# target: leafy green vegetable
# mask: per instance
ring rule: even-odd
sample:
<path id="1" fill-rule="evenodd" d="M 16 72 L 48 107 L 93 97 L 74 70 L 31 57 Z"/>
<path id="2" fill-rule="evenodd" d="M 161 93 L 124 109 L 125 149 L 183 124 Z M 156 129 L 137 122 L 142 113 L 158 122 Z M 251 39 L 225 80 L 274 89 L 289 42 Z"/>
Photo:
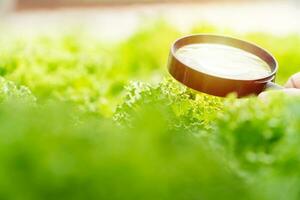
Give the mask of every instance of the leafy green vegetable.
<path id="1" fill-rule="evenodd" d="M 58 31 L 48 35 L 43 35 L 35 37 L 21 38 L 13 34 L 0 34 L 0 43 L 1 47 L 0 58 L 0 75 L 17 83 L 28 87 L 39 100 L 52 98 L 73 103 L 82 109 L 108 117 L 112 116 L 118 104 L 122 104 L 122 98 L 125 94 L 125 87 L 132 81 L 143 81 L 149 83 L 160 83 L 167 74 L 166 66 L 170 47 L 174 39 L 184 35 L 164 21 L 156 21 L 154 22 L 146 22 L 139 31 L 124 41 L 109 44 L 90 36 L 83 31 L 74 33 L 66 33 L 62 34 Z M 298 72 L 300 64 L 298 49 L 300 41 L 300 36 L 295 34 L 284 36 L 275 36 L 263 33 L 250 33 L 242 35 L 221 27 L 216 27 L 209 24 L 203 24 L 192 29 L 190 33 L 222 33 L 255 42 L 275 54 L 280 64 L 280 69 L 277 77 L 280 83 L 284 83 L 292 73 Z"/>
<path id="2" fill-rule="evenodd" d="M 32 103 L 36 101 L 35 97 L 33 96 L 31 92 L 27 87 L 23 86 L 17 86 L 14 82 L 3 79 L 5 78 L 0 77 L 0 102 L 3 103 L 13 101 L 17 101 Z"/>
<path id="3" fill-rule="evenodd" d="M 102 119 L 97 116 L 84 114 L 62 105 L 53 104 L 49 106 L 45 106 L 37 108 L 15 110 L 14 106 L 0 107 L 0 163 L 0 197 L 7 199 L 111 199 L 187 199 L 232 199 L 237 195 L 242 199 L 252 199 L 252 195 L 247 190 L 247 184 L 243 183 L 241 179 L 228 169 L 224 168 L 224 164 L 217 154 L 206 150 L 204 142 L 186 134 L 184 129 L 170 130 L 167 123 L 155 124 L 165 116 L 149 115 L 129 128 L 117 128 L 108 121 Z M 71 116 L 76 115 L 79 121 L 74 121 Z"/>
<path id="4" fill-rule="evenodd" d="M 167 120 L 170 125 L 170 128 L 184 130 L 188 132 L 194 133 L 201 129 L 206 130 L 210 128 L 210 123 L 216 112 L 221 111 L 222 107 L 222 99 L 203 94 L 197 94 L 191 90 L 183 86 L 171 79 L 167 79 L 156 85 L 152 85 L 139 82 L 134 82 L 127 87 L 127 94 L 122 105 L 119 106 L 114 117 L 116 121 L 127 126 L 130 126 L 132 120 L 132 116 L 137 117 L 137 114 L 141 114 L 143 117 L 143 113 L 148 112 L 154 109 L 158 111 L 162 115 L 166 116 Z"/>
<path id="5" fill-rule="evenodd" d="M 214 148 L 228 160 L 228 164 L 230 168 L 250 183 L 257 186 L 259 192 L 263 192 L 267 199 L 299 199 L 299 183 L 300 177 L 298 172 L 299 162 L 299 123 L 300 119 L 299 110 L 299 98 L 295 97 L 287 97 L 280 93 L 270 98 L 268 102 L 263 102 L 255 98 L 232 102 L 225 103 L 223 112 L 217 118 L 212 133 L 215 138 Z"/>
<path id="6" fill-rule="evenodd" d="M 136 34 L 121 43 L 109 44 L 88 36 L 84 33 L 51 35 L 32 38 L 18 38 L 17 36 L 1 34 L 0 39 L 1 50 L 0 57 L 0 84 L 0 199 L 113 199 L 179 200 L 186 199 L 223 199 L 298 200 L 300 192 L 300 158 L 300 124 L 300 98 L 289 98 L 281 94 L 273 95 L 267 101 L 263 102 L 255 97 L 237 100 L 234 96 L 222 99 L 195 92 L 168 77 L 166 67 L 169 48 L 173 40 L 183 34 L 162 21 L 143 26 Z M 300 63 L 298 47 L 300 36 L 295 34 L 280 37 L 262 33 L 237 34 L 227 29 L 205 24 L 194 28 L 191 32 L 196 33 L 208 32 L 234 35 L 257 43 L 274 53 L 281 66 L 278 76 L 279 83 L 283 83 L 292 74 L 299 70 Z"/>

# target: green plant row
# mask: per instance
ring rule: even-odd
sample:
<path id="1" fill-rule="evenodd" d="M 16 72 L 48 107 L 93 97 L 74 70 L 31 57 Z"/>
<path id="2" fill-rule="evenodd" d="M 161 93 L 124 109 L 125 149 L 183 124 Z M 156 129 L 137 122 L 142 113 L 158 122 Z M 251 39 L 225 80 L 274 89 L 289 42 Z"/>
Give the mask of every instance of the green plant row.
<path id="1" fill-rule="evenodd" d="M 88 199 L 156 199 L 171 200 L 194 199 L 255 199 L 270 200 L 289 199 L 294 200 L 299 199 L 300 178 L 299 169 L 299 123 L 300 117 L 299 98 L 289 98 L 276 93 L 266 102 L 253 98 L 238 100 L 233 97 L 224 100 L 208 99 L 206 95 L 196 94 L 172 81 L 167 80 L 158 85 L 132 84 L 123 105 L 119 106 L 113 120 L 102 118 L 97 115 L 81 111 L 71 105 L 54 101 L 37 104 L 34 99 L 26 102 L 12 100 L 0 103 L 0 175 L 0 197 L 4 199 Z M 16 96 L 23 91 L 15 90 Z"/>
<path id="2" fill-rule="evenodd" d="M 38 99 L 51 98 L 67 101 L 95 113 L 109 117 L 113 115 L 117 105 L 122 103 L 122 98 L 125 94 L 125 87 L 132 81 L 144 81 L 150 83 L 158 83 L 167 75 L 166 67 L 170 46 L 175 39 L 184 35 L 192 33 L 206 33 L 223 34 L 234 36 L 254 42 L 264 47 L 276 56 L 279 62 L 280 68 L 277 79 L 279 83 L 284 83 L 290 75 L 298 71 L 300 66 L 299 55 L 300 36 L 295 34 L 284 36 L 274 36 L 269 34 L 259 33 L 237 34 L 230 30 L 219 28 L 206 24 L 196 27 L 184 34 L 162 21 L 146 22 L 138 32 L 126 40 L 118 43 L 105 43 L 98 39 L 89 36 L 83 32 L 73 32 L 61 34 L 57 31 L 52 34 L 33 37 L 20 38 L 17 34 L 8 34 L 4 31 L 0 38 L 1 51 L 0 56 L 0 75 L 19 84 L 28 86 Z"/>

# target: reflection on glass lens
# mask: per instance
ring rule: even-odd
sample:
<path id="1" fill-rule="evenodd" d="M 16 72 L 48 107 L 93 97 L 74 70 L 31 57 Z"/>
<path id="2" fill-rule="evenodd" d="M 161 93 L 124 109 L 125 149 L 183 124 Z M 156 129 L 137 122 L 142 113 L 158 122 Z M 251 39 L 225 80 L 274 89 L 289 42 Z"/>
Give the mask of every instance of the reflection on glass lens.
<path id="1" fill-rule="evenodd" d="M 264 61 L 257 56 L 243 50 L 234 47 L 218 44 L 211 44 L 208 43 L 204 44 L 195 44 L 187 45 L 177 50 L 176 55 L 177 58 L 186 65 L 194 69 L 208 74 L 226 78 L 235 79 L 248 80 L 264 78 L 270 75 L 271 71 L 270 66 Z"/>

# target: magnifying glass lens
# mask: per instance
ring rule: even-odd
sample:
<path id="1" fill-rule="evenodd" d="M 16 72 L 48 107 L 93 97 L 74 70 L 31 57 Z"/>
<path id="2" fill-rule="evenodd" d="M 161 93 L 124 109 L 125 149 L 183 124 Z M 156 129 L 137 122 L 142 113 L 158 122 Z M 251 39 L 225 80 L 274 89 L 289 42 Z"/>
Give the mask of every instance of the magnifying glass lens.
<path id="1" fill-rule="evenodd" d="M 186 45 L 178 49 L 175 54 L 178 60 L 187 66 L 195 70 L 206 74 L 215 76 L 223 78 L 243 80 L 252 80 L 264 78 L 268 76 L 272 73 L 271 67 L 263 60 L 257 56 L 241 49 L 221 44 L 205 43 L 198 43 Z"/>

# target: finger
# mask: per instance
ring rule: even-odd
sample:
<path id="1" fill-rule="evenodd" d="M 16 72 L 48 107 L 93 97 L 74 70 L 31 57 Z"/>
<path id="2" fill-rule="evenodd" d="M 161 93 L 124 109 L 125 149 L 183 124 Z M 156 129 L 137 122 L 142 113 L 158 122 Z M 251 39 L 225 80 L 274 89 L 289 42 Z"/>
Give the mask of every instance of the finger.
<path id="1" fill-rule="evenodd" d="M 291 96 L 300 96 L 300 89 L 292 88 L 288 88 L 281 91 L 283 91 L 283 92 Z"/>
<path id="2" fill-rule="evenodd" d="M 292 88 L 286 88 L 288 89 L 284 89 L 279 91 L 280 90 L 276 91 L 272 91 L 262 92 L 263 93 L 259 94 L 259 98 L 264 99 L 264 100 L 267 99 L 268 99 L 268 98 L 271 94 L 277 92 L 275 93 L 281 92 L 290 96 L 300 96 L 300 89 Z"/>
<path id="3" fill-rule="evenodd" d="M 266 100 L 268 98 L 269 94 L 269 92 L 263 92 L 261 93 L 257 96 L 261 99 Z"/>
<path id="4" fill-rule="evenodd" d="M 285 85 L 286 88 L 296 88 L 300 89 L 300 72 L 297 73 L 290 77 L 290 78 Z"/>

